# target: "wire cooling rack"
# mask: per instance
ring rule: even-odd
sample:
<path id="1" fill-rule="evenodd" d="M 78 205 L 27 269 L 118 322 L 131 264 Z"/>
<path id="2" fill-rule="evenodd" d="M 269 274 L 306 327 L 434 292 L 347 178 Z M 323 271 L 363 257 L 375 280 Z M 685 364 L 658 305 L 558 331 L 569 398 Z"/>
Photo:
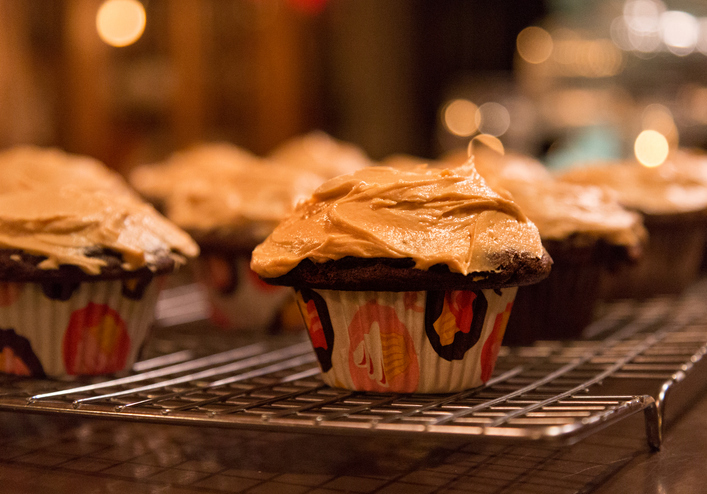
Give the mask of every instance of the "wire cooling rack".
<path id="1" fill-rule="evenodd" d="M 181 349 L 167 332 L 153 342 L 153 354 L 169 348 L 169 353 L 138 362 L 130 376 L 112 380 L 83 383 L 24 379 L 12 377 L 0 378 L 0 410 L 106 418 L 193 425 L 305 432 L 361 434 L 425 434 L 496 439 L 543 439 L 570 443 L 643 410 L 649 446 L 660 448 L 668 398 L 691 383 L 703 381 L 707 359 L 701 359 L 707 351 L 707 284 L 701 282 L 679 297 L 654 299 L 644 302 L 628 301 L 607 306 L 602 316 L 586 330 L 591 339 L 564 343 L 543 341 L 531 347 L 502 350 L 493 378 L 482 387 L 448 395 L 375 394 L 330 388 L 322 383 L 310 343 L 294 337 L 269 337 L 205 356 L 195 354 L 193 342 Z M 201 310 L 198 301 L 189 301 L 189 290 L 181 288 L 173 298 L 163 299 L 161 320 L 178 318 L 182 323 Z M 197 326 L 197 332 L 186 333 L 200 342 L 199 348 L 208 348 L 206 332 Z M 169 312 L 169 305 L 180 308 L 177 314 Z M 227 339 L 222 336 L 215 338 L 222 345 Z"/>

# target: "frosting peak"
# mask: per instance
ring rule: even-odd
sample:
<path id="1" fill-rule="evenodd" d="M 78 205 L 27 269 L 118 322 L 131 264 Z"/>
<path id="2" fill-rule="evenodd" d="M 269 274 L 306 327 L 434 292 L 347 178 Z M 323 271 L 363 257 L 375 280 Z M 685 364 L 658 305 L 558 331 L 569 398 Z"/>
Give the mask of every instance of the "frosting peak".
<path id="1" fill-rule="evenodd" d="M 324 262 L 350 256 L 368 258 L 413 258 L 418 269 L 424 270 L 436 264 L 445 264 L 454 272 L 465 274 L 498 271 L 498 253 L 513 252 L 540 258 L 544 253 L 536 227 L 527 219 L 515 203 L 490 189 L 471 164 L 452 169 L 438 169 L 425 166 L 407 168 L 369 167 L 348 175 L 336 177 L 325 183 L 268 237 L 253 253 L 251 268 L 264 277 L 275 277 L 285 274 L 306 258 L 316 262 Z"/>

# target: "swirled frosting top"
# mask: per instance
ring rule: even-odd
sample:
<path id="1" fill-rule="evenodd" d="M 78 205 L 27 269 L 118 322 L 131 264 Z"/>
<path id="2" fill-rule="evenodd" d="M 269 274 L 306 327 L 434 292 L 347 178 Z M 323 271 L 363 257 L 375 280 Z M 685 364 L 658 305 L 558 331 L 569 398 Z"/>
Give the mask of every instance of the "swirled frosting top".
<path id="1" fill-rule="evenodd" d="M 702 181 L 677 167 L 674 163 L 668 162 L 655 168 L 649 168 L 637 164 L 617 163 L 590 165 L 573 169 L 559 176 L 560 180 L 573 183 L 597 185 L 605 187 L 612 191 L 623 206 L 647 214 L 653 215 L 695 212 L 707 209 L 707 187 Z"/>
<path id="2" fill-rule="evenodd" d="M 267 239 L 254 250 L 251 268 L 265 278 L 277 277 L 287 273 L 305 259 L 320 263 L 349 256 L 368 258 L 413 258 L 416 268 L 424 270 L 436 264 L 446 264 L 452 272 L 467 274 L 478 272 L 497 272 L 500 268 L 499 254 L 515 253 L 541 259 L 544 252 L 537 229 L 514 202 L 490 189 L 476 171 L 472 163 L 448 170 L 423 166 L 412 168 L 371 167 L 329 180 L 316 190 L 310 199 L 298 206 L 292 215 L 280 224 Z"/>
<path id="3" fill-rule="evenodd" d="M 76 265 L 89 274 L 99 274 L 106 261 L 92 255 L 106 249 L 121 253 L 125 270 L 135 270 L 144 266 L 153 267 L 158 258 L 171 257 L 177 265 L 198 254 L 198 248 L 188 235 L 172 224 L 148 205 L 142 202 L 119 175 L 97 161 L 87 157 L 67 154 L 59 150 L 22 147 L 0 153 L 0 249 L 19 249 L 30 254 L 47 257 L 38 267 L 51 270 L 63 264 Z"/>

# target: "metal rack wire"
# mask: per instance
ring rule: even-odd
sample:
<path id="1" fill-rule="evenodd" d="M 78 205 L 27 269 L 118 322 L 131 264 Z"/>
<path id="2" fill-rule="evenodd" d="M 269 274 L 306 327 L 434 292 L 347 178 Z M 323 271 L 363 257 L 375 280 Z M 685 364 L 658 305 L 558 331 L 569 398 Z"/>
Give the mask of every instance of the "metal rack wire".
<path id="1" fill-rule="evenodd" d="M 694 376 L 702 375 L 702 358 L 707 351 L 707 309 L 702 302 L 707 292 L 704 282 L 679 297 L 613 304 L 588 330 L 594 339 L 562 343 L 548 342 L 501 352 L 494 377 L 484 386 L 452 395 L 375 394 L 334 389 L 322 384 L 309 342 L 270 338 L 196 359 L 191 351 L 184 349 L 137 363 L 132 375 L 118 379 L 84 384 L 5 377 L 0 380 L 0 410 L 72 415 L 194 425 L 306 432 L 360 434 L 426 434 L 499 439 L 545 439 L 569 443 L 644 410 L 648 442 L 653 449 L 661 446 L 667 398 Z"/>

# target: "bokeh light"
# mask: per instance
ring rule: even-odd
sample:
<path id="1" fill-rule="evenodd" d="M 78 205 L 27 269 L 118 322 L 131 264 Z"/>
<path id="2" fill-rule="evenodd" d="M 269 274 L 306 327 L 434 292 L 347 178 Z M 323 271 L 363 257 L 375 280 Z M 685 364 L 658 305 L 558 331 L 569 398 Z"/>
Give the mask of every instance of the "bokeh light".
<path id="1" fill-rule="evenodd" d="M 527 62 L 534 64 L 538 64 L 547 60 L 553 52 L 553 41 L 551 35 L 545 30 L 539 27 L 531 26 L 524 29 L 518 34 L 516 42 L 517 51 L 521 58 Z"/>
<path id="2" fill-rule="evenodd" d="M 662 14 L 660 18 L 660 27 L 662 40 L 670 51 L 676 55 L 683 56 L 693 52 L 697 44 L 699 35 L 699 24 L 697 19 L 688 13 L 680 11 L 667 11 Z"/>
<path id="3" fill-rule="evenodd" d="M 696 45 L 697 50 L 701 53 L 707 55 L 707 17 L 702 17 L 698 19 L 698 39 Z"/>
<path id="4" fill-rule="evenodd" d="M 465 137 L 474 134 L 478 129 L 475 118 L 478 108 L 474 103 L 466 99 L 459 98 L 451 101 L 445 105 L 442 114 L 443 123 L 446 129 L 452 134 Z"/>
<path id="5" fill-rule="evenodd" d="M 104 42 L 112 46 L 119 47 L 123 47 L 132 44 L 140 38 L 144 31 L 146 23 L 146 13 L 143 5 L 138 0 L 108 0 L 102 4 L 97 13 L 96 20 L 96 26 L 99 35 Z"/>
<path id="6" fill-rule="evenodd" d="M 667 158 L 669 151 L 669 147 L 667 139 L 660 133 L 654 130 L 643 130 L 636 139 L 634 145 L 634 152 L 637 160 L 643 165 L 647 167 L 656 167 L 662 164 Z"/>
<path id="7" fill-rule="evenodd" d="M 661 47 L 661 16 L 666 10 L 665 5 L 660 0 L 629 0 L 624 4 L 623 15 L 623 20 L 628 29 L 627 35 L 629 44 L 632 50 L 648 54 L 657 52 Z"/>
<path id="8" fill-rule="evenodd" d="M 661 15 L 666 9 L 662 1 L 656 0 L 629 0 L 624 4 L 623 15 L 626 24 L 631 31 L 637 33 L 655 33 L 659 31 L 660 27 L 660 19 Z"/>
<path id="9" fill-rule="evenodd" d="M 504 134 L 508 129 L 510 125 L 510 115 L 506 107 L 496 102 L 488 102 L 480 105 L 476 113 L 476 124 L 480 132 L 486 134 L 493 136 L 499 136 Z"/>
<path id="10" fill-rule="evenodd" d="M 575 33 L 566 29 L 559 30 L 554 34 L 555 46 L 553 53 L 553 58 L 558 64 L 561 71 L 568 76 L 577 76 L 593 78 L 616 76 L 623 69 L 624 63 L 623 55 L 617 46 L 608 38 L 588 39 L 583 39 Z"/>

